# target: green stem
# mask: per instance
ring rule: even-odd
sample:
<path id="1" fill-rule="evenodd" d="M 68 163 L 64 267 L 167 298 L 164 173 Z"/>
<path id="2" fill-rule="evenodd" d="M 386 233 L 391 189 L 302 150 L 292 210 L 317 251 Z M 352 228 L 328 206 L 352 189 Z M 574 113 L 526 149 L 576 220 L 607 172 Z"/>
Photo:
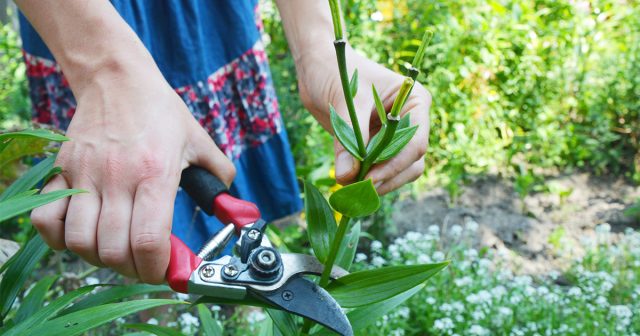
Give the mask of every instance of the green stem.
<path id="1" fill-rule="evenodd" d="M 343 38 L 343 31 L 341 19 L 340 7 L 339 0 L 329 0 L 329 2 L 331 13 L 335 37 L 336 40 L 339 40 Z"/>
<path id="2" fill-rule="evenodd" d="M 364 160 L 361 164 L 359 173 L 357 178 L 357 182 L 363 180 L 366 175 L 377 158 L 388 145 L 392 140 L 398 125 L 399 121 L 397 120 L 389 119 L 386 126 L 385 131 L 381 140 L 376 147 L 374 147 L 370 153 L 366 156 Z"/>
<path id="3" fill-rule="evenodd" d="M 348 228 L 350 219 L 349 217 L 343 215 L 333 240 L 329 254 L 325 262 L 325 266 L 322 273 L 319 284 L 322 287 L 326 287 L 330 281 L 329 277 L 337 256 L 338 251 L 340 247 Z"/>
<path id="4" fill-rule="evenodd" d="M 346 40 L 342 39 L 334 41 L 341 83 L 349 115 L 355 134 L 358 147 L 358 152 L 363 158 L 366 154 L 366 148 L 363 139 L 352 96 L 350 89 L 349 77 L 346 62 Z"/>

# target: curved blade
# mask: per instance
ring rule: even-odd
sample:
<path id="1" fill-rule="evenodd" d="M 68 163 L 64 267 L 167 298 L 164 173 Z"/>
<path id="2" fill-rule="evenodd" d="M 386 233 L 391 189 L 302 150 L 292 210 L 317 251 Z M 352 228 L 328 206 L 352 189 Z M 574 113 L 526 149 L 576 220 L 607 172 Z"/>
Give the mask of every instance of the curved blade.
<path id="1" fill-rule="evenodd" d="M 343 336 L 352 336 L 353 332 L 349 321 L 336 301 L 332 298 L 328 292 L 314 283 L 299 276 L 291 278 L 283 287 L 271 292 L 263 292 L 251 291 L 254 295 L 278 308 L 297 315 L 310 319 Z"/>

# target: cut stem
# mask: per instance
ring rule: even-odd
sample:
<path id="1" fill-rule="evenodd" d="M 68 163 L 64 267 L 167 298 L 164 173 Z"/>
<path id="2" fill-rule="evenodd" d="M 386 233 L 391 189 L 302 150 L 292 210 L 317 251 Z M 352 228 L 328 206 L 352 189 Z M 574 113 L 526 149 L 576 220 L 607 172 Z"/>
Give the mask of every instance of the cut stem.
<path id="1" fill-rule="evenodd" d="M 350 119 L 355 135 L 360 156 L 363 157 L 366 155 L 366 147 L 365 147 L 354 104 L 350 88 L 350 80 L 347 69 L 346 58 L 346 40 L 342 39 L 334 41 L 341 83 Z"/>
<path id="2" fill-rule="evenodd" d="M 324 269 L 319 283 L 321 287 L 326 287 L 328 284 L 330 279 L 329 278 L 331 271 L 336 259 L 338 251 L 349 226 L 350 218 L 346 216 L 342 216 L 342 217 L 334 238 L 332 242 L 330 251 L 326 261 Z"/>

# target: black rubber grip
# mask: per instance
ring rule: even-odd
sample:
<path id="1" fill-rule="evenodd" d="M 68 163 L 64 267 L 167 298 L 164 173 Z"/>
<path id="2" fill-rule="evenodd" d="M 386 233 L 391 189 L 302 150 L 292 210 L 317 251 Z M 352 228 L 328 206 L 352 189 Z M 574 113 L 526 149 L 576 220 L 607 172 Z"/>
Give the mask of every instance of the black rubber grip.
<path id="1" fill-rule="evenodd" d="M 227 192 L 227 187 L 220 179 L 203 168 L 195 166 L 190 166 L 182 171 L 180 185 L 193 199 L 199 207 L 209 215 L 213 215 L 214 211 L 213 207 L 215 198 L 221 193 Z"/>

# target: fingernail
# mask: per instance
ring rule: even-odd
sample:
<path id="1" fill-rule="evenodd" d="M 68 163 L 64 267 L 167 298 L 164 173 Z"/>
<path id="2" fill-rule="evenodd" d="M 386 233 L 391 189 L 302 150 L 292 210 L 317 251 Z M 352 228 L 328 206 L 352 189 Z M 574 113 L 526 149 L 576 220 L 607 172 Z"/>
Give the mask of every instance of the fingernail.
<path id="1" fill-rule="evenodd" d="M 342 177 L 350 173 L 354 166 L 354 160 L 352 156 L 347 152 L 345 151 L 340 153 L 336 159 L 335 168 L 335 174 L 337 178 Z"/>

